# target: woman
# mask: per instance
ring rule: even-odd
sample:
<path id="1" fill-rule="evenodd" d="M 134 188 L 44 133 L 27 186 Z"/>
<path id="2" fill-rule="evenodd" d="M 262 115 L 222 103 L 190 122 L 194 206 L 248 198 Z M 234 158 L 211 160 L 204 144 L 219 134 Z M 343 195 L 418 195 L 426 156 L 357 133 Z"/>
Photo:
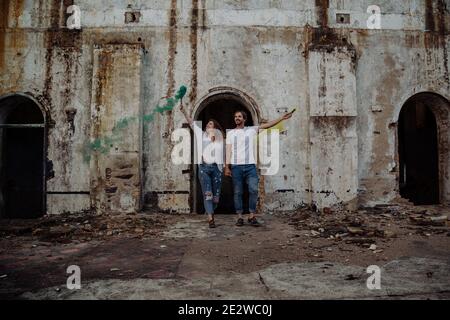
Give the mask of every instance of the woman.
<path id="1" fill-rule="evenodd" d="M 186 111 L 181 100 L 180 103 L 180 109 L 194 132 L 195 143 L 197 150 L 195 163 L 198 163 L 198 173 L 203 195 L 205 212 L 208 216 L 209 227 L 215 229 L 214 212 L 217 207 L 219 202 L 222 182 L 222 174 L 224 166 L 224 137 L 223 130 L 217 121 L 213 119 L 208 120 L 204 132 L 193 120 Z"/>

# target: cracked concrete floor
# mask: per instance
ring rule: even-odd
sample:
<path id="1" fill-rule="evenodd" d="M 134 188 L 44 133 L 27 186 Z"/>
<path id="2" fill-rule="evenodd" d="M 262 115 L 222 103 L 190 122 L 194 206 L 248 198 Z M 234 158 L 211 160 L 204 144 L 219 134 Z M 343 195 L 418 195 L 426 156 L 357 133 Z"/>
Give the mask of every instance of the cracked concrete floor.
<path id="1" fill-rule="evenodd" d="M 375 299 L 398 299 L 419 298 L 450 299 L 450 238 L 445 234 L 435 234 L 423 236 L 408 233 L 393 239 L 377 239 L 377 246 L 384 250 L 377 254 L 367 248 L 336 242 L 321 238 L 313 238 L 289 224 L 289 218 L 266 215 L 261 215 L 262 227 L 256 228 L 247 225 L 240 228 L 234 226 L 235 217 L 230 215 L 216 216 L 217 229 L 209 229 L 203 217 L 190 215 L 171 216 L 166 220 L 167 226 L 159 235 L 147 237 L 128 237 L 114 236 L 106 240 L 94 240 L 86 242 L 54 243 L 43 243 L 32 238 L 20 237 L 0 240 L 0 276 L 5 275 L 0 281 L 0 296 L 7 298 L 38 299 Z M 70 265 L 78 265 L 81 269 L 81 289 L 71 291 L 66 288 L 66 268 Z M 367 290 L 366 281 L 370 275 L 365 272 L 369 265 L 381 266 L 381 290 Z"/>

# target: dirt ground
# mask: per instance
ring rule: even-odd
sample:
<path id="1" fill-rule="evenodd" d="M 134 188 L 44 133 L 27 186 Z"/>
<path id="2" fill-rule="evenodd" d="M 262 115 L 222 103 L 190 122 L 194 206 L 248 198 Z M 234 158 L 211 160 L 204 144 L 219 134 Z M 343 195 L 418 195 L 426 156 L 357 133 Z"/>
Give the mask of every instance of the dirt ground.
<path id="1" fill-rule="evenodd" d="M 443 206 L 415 207 L 404 205 L 391 205 L 360 209 L 356 212 L 344 211 L 317 213 L 306 208 L 288 213 L 259 215 L 261 227 L 254 227 L 247 224 L 242 227 L 235 226 L 235 215 L 216 215 L 216 229 L 209 229 L 204 216 L 194 215 L 171 215 L 150 213 L 97 215 L 86 213 L 45 217 L 34 220 L 4 220 L 0 222 L 0 298 L 57 299 L 90 297 L 91 292 L 74 297 L 65 288 L 67 277 L 66 268 L 71 265 L 81 266 L 83 284 L 114 280 L 121 281 L 122 295 L 97 294 L 94 298 L 129 298 L 123 287 L 123 281 L 128 283 L 129 289 L 135 287 L 133 280 L 165 281 L 172 280 L 191 284 L 204 279 L 245 279 L 256 273 L 259 277 L 259 285 L 268 288 L 261 275 L 270 270 L 271 274 L 282 271 L 287 266 L 301 266 L 304 273 L 320 264 L 319 274 L 312 275 L 312 281 L 320 281 L 322 272 L 333 267 L 343 282 L 361 278 L 356 271 L 371 265 L 385 265 L 405 258 L 426 259 L 439 262 L 441 269 L 450 271 L 450 208 Z M 446 271 L 442 273 L 444 278 L 437 278 L 438 271 L 421 271 L 425 279 L 432 279 L 439 289 L 425 292 L 427 298 L 450 298 L 450 281 Z M 239 284 L 227 284 L 223 283 L 227 290 L 214 297 L 220 298 L 239 291 Z M 414 289 L 402 289 L 405 297 L 424 294 L 420 289 L 420 283 L 416 283 Z M 251 295 L 253 290 L 249 289 L 248 299 L 266 297 L 267 292 Z M 197 297 L 211 296 L 207 286 Z M 300 298 L 302 293 L 292 293 L 288 298 Z M 154 298 L 151 294 L 143 294 L 137 298 Z M 335 297 L 316 293 L 315 298 Z M 280 283 L 278 279 L 273 285 L 273 292 Z M 165 290 L 159 282 L 158 294 Z M 340 274 L 348 265 L 349 271 L 345 274 Z M 189 291 L 179 298 L 189 298 Z M 423 260 L 425 270 L 428 260 Z M 176 298 L 170 295 L 163 298 Z M 117 284 L 110 284 L 110 289 Z"/>

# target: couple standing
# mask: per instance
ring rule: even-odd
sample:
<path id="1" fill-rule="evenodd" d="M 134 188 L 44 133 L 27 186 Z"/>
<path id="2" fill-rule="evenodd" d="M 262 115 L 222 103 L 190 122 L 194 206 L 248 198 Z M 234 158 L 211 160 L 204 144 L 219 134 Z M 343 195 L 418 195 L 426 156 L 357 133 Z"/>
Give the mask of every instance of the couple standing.
<path id="1" fill-rule="evenodd" d="M 245 111 L 235 111 L 234 116 L 235 129 L 229 130 L 226 135 L 226 148 L 224 148 L 224 130 L 216 120 L 210 119 L 206 124 L 205 131 L 189 116 L 183 105 L 180 100 L 180 109 L 194 132 L 194 139 L 197 150 L 195 163 L 199 164 L 198 174 L 202 190 L 204 205 L 210 228 L 215 228 L 214 212 L 218 205 L 220 198 L 223 171 L 226 176 L 232 177 L 234 198 L 234 205 L 238 218 L 236 226 L 244 226 L 243 211 L 244 180 L 249 188 L 249 213 L 248 222 L 254 226 L 260 226 L 255 216 L 258 197 L 258 185 L 259 179 L 256 167 L 255 146 L 256 137 L 259 131 L 273 127 L 282 121 L 291 118 L 292 112 L 288 113 L 277 119 L 258 126 L 246 127 L 247 115 Z M 225 163 L 224 160 L 224 149 L 225 151 Z"/>

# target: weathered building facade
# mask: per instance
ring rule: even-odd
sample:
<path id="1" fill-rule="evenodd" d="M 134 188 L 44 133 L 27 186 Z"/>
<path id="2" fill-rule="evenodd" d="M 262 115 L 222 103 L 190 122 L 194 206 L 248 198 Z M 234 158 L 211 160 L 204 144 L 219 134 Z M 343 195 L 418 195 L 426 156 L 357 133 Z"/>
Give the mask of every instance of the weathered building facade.
<path id="1" fill-rule="evenodd" d="M 184 100 L 195 119 L 214 117 L 230 128 L 232 110 L 247 109 L 254 124 L 277 117 L 295 105 L 297 109 L 280 140 L 280 168 L 277 175 L 262 177 L 260 184 L 260 206 L 268 210 L 291 210 L 303 204 L 314 204 L 320 208 L 338 205 L 371 205 L 390 202 L 401 195 L 417 203 L 450 203 L 450 105 L 449 60 L 450 0 L 369 1 L 341 0 L 126 0 L 105 1 L 68 0 L 0 0 L 0 124 L 1 216 L 13 217 L 83 211 L 92 208 L 101 211 L 133 211 L 147 208 L 159 211 L 190 212 L 200 211 L 195 165 L 173 165 L 171 155 L 175 143 L 170 136 L 174 129 L 183 127 L 184 119 L 180 111 L 154 112 L 156 106 L 175 96 L 183 84 L 189 89 Z M 81 29 L 67 29 L 67 23 L 73 17 L 72 4 L 80 9 Z M 372 4 L 381 8 L 380 29 L 371 29 L 374 12 L 367 10 Z M 230 183 L 225 182 L 222 211 L 230 211 Z"/>

